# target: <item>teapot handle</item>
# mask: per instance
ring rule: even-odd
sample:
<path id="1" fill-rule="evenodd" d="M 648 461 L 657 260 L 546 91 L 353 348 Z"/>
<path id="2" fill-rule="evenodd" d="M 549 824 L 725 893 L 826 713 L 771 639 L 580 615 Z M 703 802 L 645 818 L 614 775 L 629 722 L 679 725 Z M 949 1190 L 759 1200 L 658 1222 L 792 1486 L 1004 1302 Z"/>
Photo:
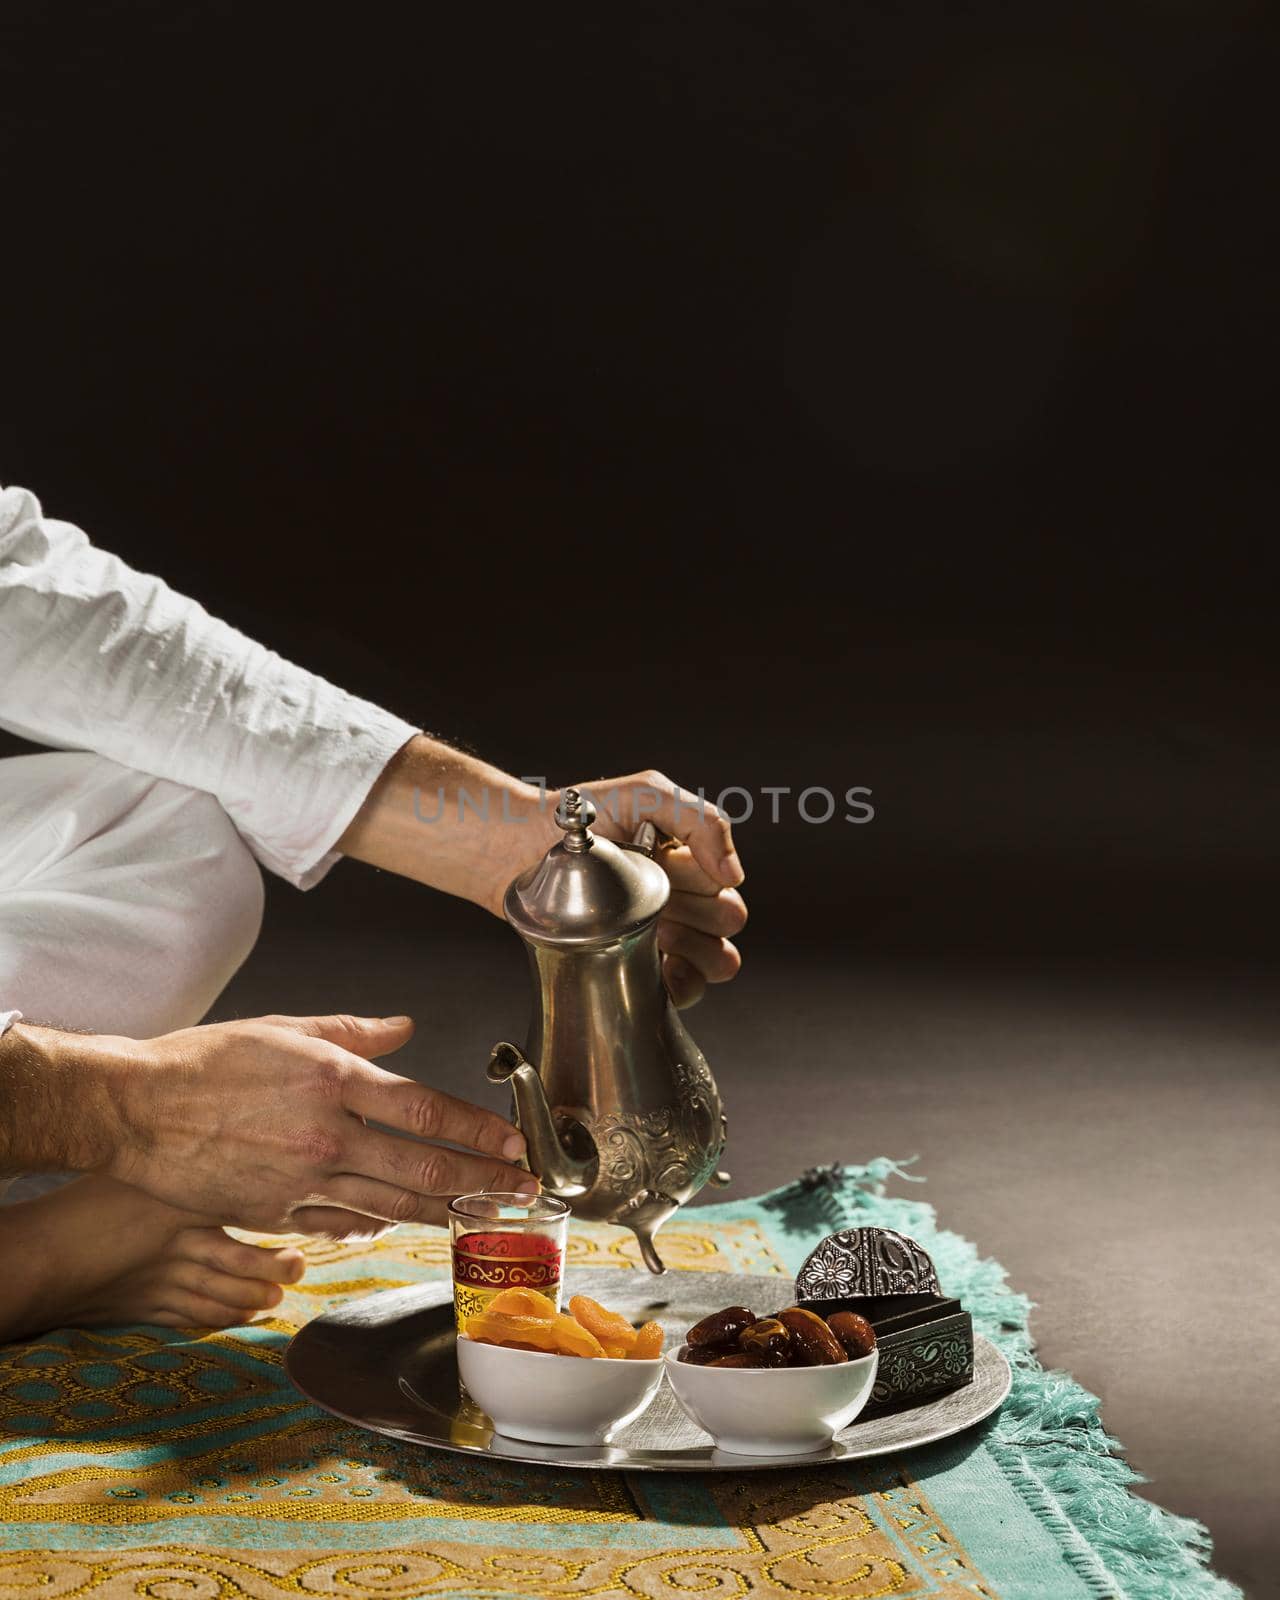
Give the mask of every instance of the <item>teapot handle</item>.
<path id="1" fill-rule="evenodd" d="M 678 846 L 680 840 L 663 832 L 650 820 L 646 819 L 639 824 L 630 841 L 623 841 L 621 847 L 642 853 L 652 859 L 663 849 Z"/>

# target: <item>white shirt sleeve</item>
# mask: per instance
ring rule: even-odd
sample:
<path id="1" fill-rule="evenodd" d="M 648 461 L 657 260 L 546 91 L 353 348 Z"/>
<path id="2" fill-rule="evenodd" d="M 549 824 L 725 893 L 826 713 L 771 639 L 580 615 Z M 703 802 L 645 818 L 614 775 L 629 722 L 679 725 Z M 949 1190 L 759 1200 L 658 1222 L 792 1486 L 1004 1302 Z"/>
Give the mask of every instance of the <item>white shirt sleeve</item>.
<path id="1" fill-rule="evenodd" d="M 0 726 L 46 746 L 92 751 L 123 764 L 215 795 L 263 865 L 305 890 L 319 881 L 338 858 L 334 846 L 391 756 L 419 729 L 289 662 L 212 616 L 197 603 L 96 547 L 73 525 L 44 517 L 36 497 L 21 488 L 0 489 Z"/>

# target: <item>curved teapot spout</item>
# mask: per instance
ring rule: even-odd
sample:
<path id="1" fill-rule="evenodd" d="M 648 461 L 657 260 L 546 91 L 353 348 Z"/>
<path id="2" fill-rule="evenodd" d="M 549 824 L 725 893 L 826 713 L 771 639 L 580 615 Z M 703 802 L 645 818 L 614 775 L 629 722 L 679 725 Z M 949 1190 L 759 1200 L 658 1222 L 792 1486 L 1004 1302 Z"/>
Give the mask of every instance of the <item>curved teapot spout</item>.
<path id="1" fill-rule="evenodd" d="M 631 1226 L 637 1239 L 642 1260 L 649 1271 L 655 1275 L 665 1274 L 666 1268 L 655 1246 L 653 1236 L 655 1225 L 648 1220 L 633 1222 Z"/>
<path id="2" fill-rule="evenodd" d="M 518 1123 L 526 1139 L 530 1167 L 548 1193 L 561 1199 L 571 1199 L 585 1193 L 596 1170 L 596 1162 L 577 1159 L 567 1151 L 556 1128 L 540 1077 L 533 1066 L 516 1046 L 508 1042 L 500 1042 L 493 1048 L 487 1070 L 489 1081 L 496 1083 L 510 1082 L 515 1099 Z"/>

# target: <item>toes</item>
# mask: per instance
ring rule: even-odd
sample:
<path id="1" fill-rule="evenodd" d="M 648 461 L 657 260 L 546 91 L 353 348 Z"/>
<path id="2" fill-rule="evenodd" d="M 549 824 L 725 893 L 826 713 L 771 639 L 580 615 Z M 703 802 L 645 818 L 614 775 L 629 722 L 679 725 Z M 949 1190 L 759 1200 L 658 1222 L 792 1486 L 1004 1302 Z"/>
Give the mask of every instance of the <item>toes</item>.
<path id="1" fill-rule="evenodd" d="M 283 1290 L 278 1284 L 259 1278 L 245 1278 L 191 1261 L 174 1262 L 170 1281 L 180 1289 L 206 1302 L 251 1315 L 278 1306 L 283 1296 Z"/>
<path id="2" fill-rule="evenodd" d="M 283 1284 L 293 1284 L 299 1282 L 306 1272 L 306 1257 L 301 1250 L 295 1247 L 284 1247 L 270 1252 L 259 1250 L 258 1254 L 268 1254 L 271 1258 L 270 1280 Z"/>
<path id="3" fill-rule="evenodd" d="M 192 1261 L 237 1278 L 259 1279 L 278 1284 L 292 1284 L 300 1280 L 305 1271 L 305 1256 L 295 1247 L 265 1247 L 234 1240 L 220 1228 L 193 1228 L 184 1231 L 177 1241 L 179 1253 Z"/>
<path id="4" fill-rule="evenodd" d="M 195 1293 L 176 1292 L 170 1294 L 164 1309 L 156 1311 L 148 1320 L 155 1325 L 185 1329 L 225 1328 L 243 1323 L 250 1318 L 245 1311 Z"/>

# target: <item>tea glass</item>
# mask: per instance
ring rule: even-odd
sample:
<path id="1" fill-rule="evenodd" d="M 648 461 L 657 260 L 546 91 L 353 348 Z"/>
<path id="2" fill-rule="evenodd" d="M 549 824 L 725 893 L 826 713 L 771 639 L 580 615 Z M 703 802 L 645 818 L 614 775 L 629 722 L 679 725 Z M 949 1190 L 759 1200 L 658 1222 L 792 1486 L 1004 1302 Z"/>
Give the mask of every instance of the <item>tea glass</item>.
<path id="1" fill-rule="evenodd" d="M 461 1333 L 466 1318 L 479 1312 L 503 1289 L 517 1287 L 532 1288 L 560 1306 L 569 1209 L 563 1201 L 547 1195 L 532 1196 L 500 1192 L 485 1192 L 458 1197 L 450 1203 L 451 1254 L 456 1326 Z"/>

